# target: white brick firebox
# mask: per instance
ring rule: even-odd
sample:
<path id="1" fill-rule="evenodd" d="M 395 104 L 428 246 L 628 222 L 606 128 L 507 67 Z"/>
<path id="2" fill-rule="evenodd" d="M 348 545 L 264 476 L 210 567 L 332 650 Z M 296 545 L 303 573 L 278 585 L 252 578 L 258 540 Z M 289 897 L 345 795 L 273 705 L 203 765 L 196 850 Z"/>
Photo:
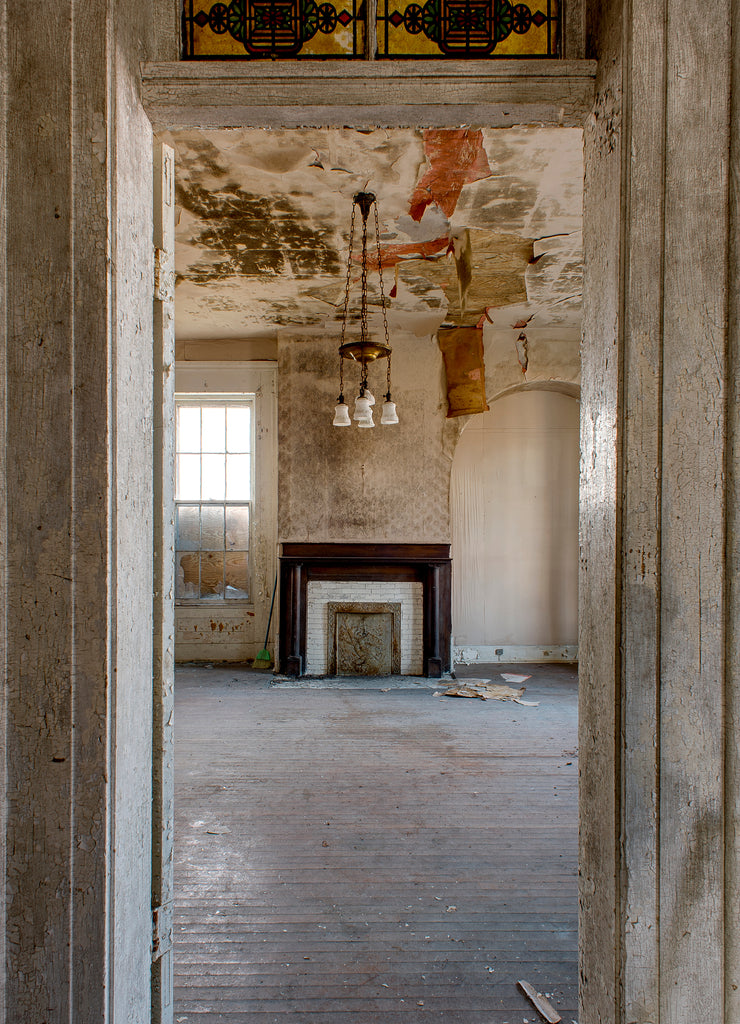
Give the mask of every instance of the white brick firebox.
<path id="1" fill-rule="evenodd" d="M 423 671 L 423 587 L 420 582 L 351 580 L 347 581 L 309 581 L 307 591 L 306 655 L 305 673 L 314 676 L 326 675 L 329 663 L 329 646 L 334 640 L 329 635 L 329 619 L 328 606 L 330 602 L 386 603 L 396 602 L 401 604 L 401 675 L 421 675 Z"/>

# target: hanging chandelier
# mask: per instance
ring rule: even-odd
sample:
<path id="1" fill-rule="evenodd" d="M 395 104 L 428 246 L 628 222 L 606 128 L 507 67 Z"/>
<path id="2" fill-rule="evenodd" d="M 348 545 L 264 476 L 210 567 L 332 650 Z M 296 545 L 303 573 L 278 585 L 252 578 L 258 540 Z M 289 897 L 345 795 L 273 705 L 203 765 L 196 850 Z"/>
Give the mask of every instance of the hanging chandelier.
<path id="1" fill-rule="evenodd" d="M 384 425 L 398 424 L 398 418 L 395 405 L 391 398 L 391 349 L 389 341 L 381 261 L 378 211 L 375 193 L 359 191 L 353 198 L 346 282 L 342 320 L 341 342 L 339 347 L 340 367 L 340 392 L 334 412 L 333 426 L 351 426 L 351 421 L 344 395 L 344 360 L 350 360 L 360 365 L 359 389 L 355 404 L 353 417 L 359 428 L 371 428 L 375 426 L 373 415 L 374 398 L 368 384 L 368 365 L 381 357 L 386 359 L 386 387 L 380 423 Z M 381 303 L 385 341 L 372 341 L 369 336 L 367 306 L 367 223 L 370 212 L 373 206 Z M 358 207 L 362 218 L 360 327 L 360 340 L 347 341 L 346 336 L 356 212 Z"/>

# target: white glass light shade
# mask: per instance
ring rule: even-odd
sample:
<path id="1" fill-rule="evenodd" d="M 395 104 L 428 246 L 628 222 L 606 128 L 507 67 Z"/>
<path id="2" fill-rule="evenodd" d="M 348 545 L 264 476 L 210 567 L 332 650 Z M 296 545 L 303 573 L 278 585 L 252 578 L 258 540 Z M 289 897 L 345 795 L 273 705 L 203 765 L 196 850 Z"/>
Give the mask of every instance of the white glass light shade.
<path id="1" fill-rule="evenodd" d="M 399 421 L 396 410 L 396 404 L 390 401 L 384 401 L 382 408 L 381 424 L 388 425 L 397 424 Z"/>
<path id="2" fill-rule="evenodd" d="M 371 416 L 371 404 L 367 397 L 361 396 L 356 399 L 353 418 L 358 421 L 364 420 Z"/>
<path id="3" fill-rule="evenodd" d="M 360 428 L 373 428 L 375 425 L 371 412 L 369 412 L 367 416 L 362 418 L 357 421 L 357 426 Z"/>
<path id="4" fill-rule="evenodd" d="M 338 403 L 335 407 L 333 423 L 334 426 L 351 426 L 351 422 L 349 414 L 349 407 L 344 403 Z"/>
<path id="5" fill-rule="evenodd" d="M 364 395 L 369 402 L 370 406 L 374 406 L 376 402 L 374 395 L 370 391 L 366 389 Z"/>

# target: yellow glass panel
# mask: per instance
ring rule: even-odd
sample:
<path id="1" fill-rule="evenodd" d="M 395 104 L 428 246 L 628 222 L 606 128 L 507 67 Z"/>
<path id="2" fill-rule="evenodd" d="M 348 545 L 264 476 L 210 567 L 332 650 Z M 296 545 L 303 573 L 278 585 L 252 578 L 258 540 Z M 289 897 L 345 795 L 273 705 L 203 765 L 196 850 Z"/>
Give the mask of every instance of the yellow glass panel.
<path id="1" fill-rule="evenodd" d="M 460 59 L 475 59 L 517 57 L 558 56 L 558 5 L 556 0 L 533 0 L 531 4 L 513 3 L 506 0 L 378 0 L 378 57 L 450 57 Z"/>
<path id="2" fill-rule="evenodd" d="M 233 59 L 350 58 L 364 56 L 364 6 L 360 10 L 361 0 L 233 0 L 229 3 L 213 3 L 208 0 L 183 0 L 184 54 L 186 58 Z"/>
<path id="3" fill-rule="evenodd" d="M 364 5 L 361 0 L 235 0 L 213 3 L 209 0 L 183 0 L 184 52 L 185 58 L 241 59 L 362 58 L 364 54 Z M 558 55 L 559 27 L 559 0 L 531 0 L 530 4 L 501 0 L 378 0 L 378 57 L 459 58 L 554 57 Z"/>

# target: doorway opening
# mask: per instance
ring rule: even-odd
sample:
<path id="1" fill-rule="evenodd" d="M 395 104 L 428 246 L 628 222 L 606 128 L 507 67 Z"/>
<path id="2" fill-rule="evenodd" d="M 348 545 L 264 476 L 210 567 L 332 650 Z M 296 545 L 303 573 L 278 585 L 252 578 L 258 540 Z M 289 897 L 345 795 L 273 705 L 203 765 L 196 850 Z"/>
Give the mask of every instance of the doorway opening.
<path id="1" fill-rule="evenodd" d="M 464 420 L 446 417 L 448 394 L 435 332 L 444 322 L 475 327 L 482 333 L 488 399 L 519 386 L 579 385 L 582 168 L 580 129 L 460 129 L 352 129 L 179 131 L 164 136 L 176 151 L 178 223 L 176 330 L 176 390 L 194 394 L 187 375 L 217 373 L 227 380 L 247 366 L 277 367 L 277 504 L 272 513 L 272 558 L 282 542 L 450 543 L 455 538 L 449 473 Z M 422 687 L 392 691 L 393 709 L 368 702 L 368 689 L 274 687 L 232 668 L 225 675 L 189 668 L 181 677 L 193 722 L 212 714 L 209 737 L 220 772 L 205 782 L 203 810 L 182 823 L 183 867 L 194 868 L 196 851 L 218 846 L 217 863 L 204 862 L 200 892 L 184 895 L 178 927 L 224 952 L 235 935 L 223 922 L 225 907 L 205 908 L 226 893 L 229 918 L 255 936 L 255 906 L 270 920 L 257 942 L 274 947 L 275 993 L 297 962 L 301 979 L 333 962 L 330 946 L 298 952 L 309 920 L 279 922 L 271 899 L 299 917 L 303 894 L 321 902 L 309 925 L 351 948 L 362 944 L 361 905 L 331 917 L 332 856 L 356 857 L 358 892 L 369 893 L 392 846 L 424 867 L 426 884 L 414 867 L 413 900 L 400 876 L 394 906 L 379 912 L 387 953 L 375 976 L 394 962 L 395 928 L 408 928 L 421 947 L 399 940 L 413 957 L 430 941 L 420 933 L 428 923 L 468 922 L 445 933 L 451 949 L 471 955 L 430 960 L 434 964 L 459 962 L 480 967 L 496 907 L 479 917 L 480 894 L 502 886 L 485 854 L 501 841 L 514 861 L 537 848 L 524 886 L 527 924 L 538 931 L 530 910 L 543 895 L 543 864 L 569 857 L 518 830 L 517 783 L 545 765 L 530 789 L 536 796 L 527 814 L 550 813 L 550 836 L 575 863 L 575 716 L 546 739 L 530 731 L 539 708 L 434 697 Z M 352 193 L 369 182 L 379 198 L 386 279 L 391 281 L 389 308 L 399 426 L 346 432 L 333 428 L 342 270 Z M 229 745 L 239 703 L 249 737 L 252 787 L 296 786 L 306 773 L 313 783 L 289 792 L 279 818 L 289 826 L 273 850 L 274 867 L 265 873 L 259 852 L 260 797 L 235 829 L 212 812 L 237 786 Z M 259 954 L 252 975 L 236 983 L 217 956 L 201 1009 L 190 1003 L 186 1013 L 221 1012 L 231 998 L 256 1012 L 261 1000 Z M 478 652 L 474 670 L 530 676 L 550 694 L 539 703 L 551 716 L 575 707 L 573 677 L 505 664 L 503 651 L 492 658 Z M 364 801 L 385 756 L 410 791 L 383 822 Z M 336 831 L 313 849 L 306 819 L 338 823 L 343 800 L 374 821 L 388 848 L 355 825 L 336 842 Z M 444 967 L 431 1001 L 413 986 L 411 1006 L 398 989 L 399 1008 L 454 1013 L 455 974 Z M 430 779 L 445 783 L 445 798 L 459 810 L 438 828 L 413 812 L 420 788 L 436 802 Z M 452 885 L 449 838 L 467 855 L 464 919 L 448 888 L 433 892 L 439 871 Z M 575 869 L 552 873 L 573 889 L 570 917 L 551 916 L 550 931 L 575 950 Z M 355 743 L 367 754 L 337 779 L 325 769 Z M 488 624 L 476 643 L 461 635 L 458 651 L 506 646 Z M 567 629 L 557 636 L 523 638 L 519 646 L 574 647 Z M 300 849 L 309 874 L 292 886 L 286 848 Z M 342 976 L 362 1004 L 369 967 Z M 292 700 L 290 716 L 271 720 L 268 703 Z M 567 790 L 574 815 L 567 823 L 557 808 Z M 498 967 L 486 958 L 481 999 Z M 402 765 L 411 730 L 416 769 Z M 181 992 L 200 986 L 186 970 Z M 206 389 L 213 395 L 237 390 L 225 384 Z M 298 944 L 288 948 L 281 937 L 292 930 Z M 377 1013 L 391 1009 L 380 990 Z M 461 613 L 453 624 L 453 636 L 465 626 Z M 380 946 L 364 944 L 368 955 L 378 957 Z M 316 750 L 316 761 L 304 757 L 307 743 Z"/>

